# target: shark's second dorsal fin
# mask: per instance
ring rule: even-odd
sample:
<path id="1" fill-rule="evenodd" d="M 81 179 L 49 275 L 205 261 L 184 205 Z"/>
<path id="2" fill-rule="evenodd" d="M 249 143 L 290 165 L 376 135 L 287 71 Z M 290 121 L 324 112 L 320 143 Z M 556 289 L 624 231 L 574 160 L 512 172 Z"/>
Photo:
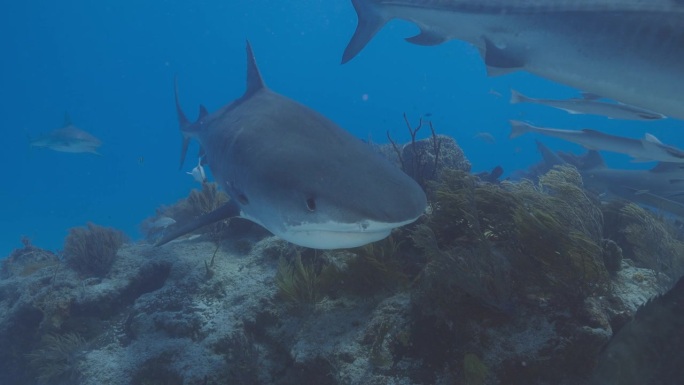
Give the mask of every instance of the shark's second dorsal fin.
<path id="1" fill-rule="evenodd" d="M 200 105 L 199 108 L 199 115 L 198 120 L 200 120 L 204 118 L 209 115 L 209 113 L 207 109 L 204 105 Z"/>
<path id="2" fill-rule="evenodd" d="M 71 125 L 72 125 L 72 121 L 69 113 L 67 112 L 65 112 L 64 119 L 63 127 L 67 127 Z"/>
<path id="3" fill-rule="evenodd" d="M 261 89 L 266 88 L 258 68 L 256 64 L 255 58 L 249 41 L 246 42 L 247 64 L 247 85 L 245 93 L 242 98 L 248 97 L 255 93 Z"/>

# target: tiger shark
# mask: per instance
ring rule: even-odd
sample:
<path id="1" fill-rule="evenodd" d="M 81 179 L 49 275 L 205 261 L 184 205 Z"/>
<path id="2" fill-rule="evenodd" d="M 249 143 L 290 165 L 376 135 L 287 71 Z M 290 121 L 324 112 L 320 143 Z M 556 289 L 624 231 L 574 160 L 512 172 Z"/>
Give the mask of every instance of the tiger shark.
<path id="1" fill-rule="evenodd" d="M 212 113 L 201 107 L 198 120 L 191 124 L 180 107 L 176 83 L 176 107 L 183 139 L 181 165 L 190 139 L 197 139 L 204 157 L 202 163 L 208 165 L 215 179 L 231 198 L 228 204 L 193 221 L 168 234 L 159 241 L 160 245 L 200 227 L 222 219 L 240 217 L 253 221 L 276 235 L 296 245 L 321 249 L 333 249 L 359 246 L 385 238 L 393 229 L 413 222 L 424 213 L 427 205 L 425 193 L 413 179 L 379 155 L 368 145 L 314 110 L 270 90 L 265 84 L 257 67 L 251 47 L 247 41 L 247 89 L 242 97 Z"/>
<path id="2" fill-rule="evenodd" d="M 421 45 L 435 45 L 454 39 L 469 42 L 479 50 L 491 76 L 522 70 L 594 94 L 684 120 L 684 65 L 684 1 L 678 0 L 414 0 L 351 0 L 358 15 L 358 26 L 344 53 L 342 63 L 347 62 L 356 56 L 385 24 L 392 19 L 401 19 L 417 24 L 421 33 L 406 40 Z"/>

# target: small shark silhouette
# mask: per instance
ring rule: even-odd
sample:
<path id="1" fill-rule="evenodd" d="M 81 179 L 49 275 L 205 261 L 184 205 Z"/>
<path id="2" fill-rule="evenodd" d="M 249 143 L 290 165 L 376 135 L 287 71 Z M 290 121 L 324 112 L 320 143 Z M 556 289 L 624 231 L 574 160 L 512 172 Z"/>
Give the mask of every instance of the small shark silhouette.
<path id="1" fill-rule="evenodd" d="M 102 143 L 99 139 L 73 125 L 68 114 L 65 114 L 65 118 L 64 125 L 60 128 L 52 131 L 35 139 L 30 140 L 31 147 L 41 147 L 51 149 L 55 151 L 73 153 L 92 153 L 98 155 L 97 149 Z"/>

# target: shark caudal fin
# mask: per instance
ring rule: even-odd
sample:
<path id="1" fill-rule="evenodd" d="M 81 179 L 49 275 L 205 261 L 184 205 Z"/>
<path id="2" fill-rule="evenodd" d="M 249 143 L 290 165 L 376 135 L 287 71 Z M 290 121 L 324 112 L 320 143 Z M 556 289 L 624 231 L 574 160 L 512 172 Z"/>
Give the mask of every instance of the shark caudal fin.
<path id="1" fill-rule="evenodd" d="M 373 4 L 373 0 L 352 0 L 353 5 L 357 14 L 358 21 L 356 29 L 343 54 L 342 60 L 342 64 L 346 63 L 355 57 L 368 43 L 381 28 L 386 24 L 389 19 L 381 14 L 377 6 Z"/>
<path id="2" fill-rule="evenodd" d="M 180 105 L 179 99 L 178 84 L 178 80 L 176 75 L 174 78 L 174 90 L 175 104 L 181 132 L 182 136 L 182 141 L 180 163 L 179 168 L 180 170 L 183 166 L 189 144 L 191 138 L 187 133 L 192 125 L 183 111 Z"/>

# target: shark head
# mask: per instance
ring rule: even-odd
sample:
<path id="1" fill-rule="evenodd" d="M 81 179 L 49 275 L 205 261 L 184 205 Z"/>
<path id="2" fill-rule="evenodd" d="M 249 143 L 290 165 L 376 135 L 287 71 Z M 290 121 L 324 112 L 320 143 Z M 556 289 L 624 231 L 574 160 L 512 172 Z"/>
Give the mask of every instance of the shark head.
<path id="1" fill-rule="evenodd" d="M 301 246 L 324 249 L 345 248 L 359 246 L 384 238 L 395 228 L 412 222 L 422 215 L 426 207 L 426 196 L 419 185 L 399 169 L 380 156 L 369 146 L 314 110 L 272 91 L 265 86 L 248 42 L 247 47 L 247 90 L 242 97 L 213 113 L 201 112 L 198 120 L 191 124 L 177 104 L 185 150 L 189 139 L 193 138 L 199 141 L 207 164 L 219 184 L 231 197 L 231 206 L 196 223 L 193 228 L 227 216 L 239 216 L 258 223 L 279 237 Z"/>

